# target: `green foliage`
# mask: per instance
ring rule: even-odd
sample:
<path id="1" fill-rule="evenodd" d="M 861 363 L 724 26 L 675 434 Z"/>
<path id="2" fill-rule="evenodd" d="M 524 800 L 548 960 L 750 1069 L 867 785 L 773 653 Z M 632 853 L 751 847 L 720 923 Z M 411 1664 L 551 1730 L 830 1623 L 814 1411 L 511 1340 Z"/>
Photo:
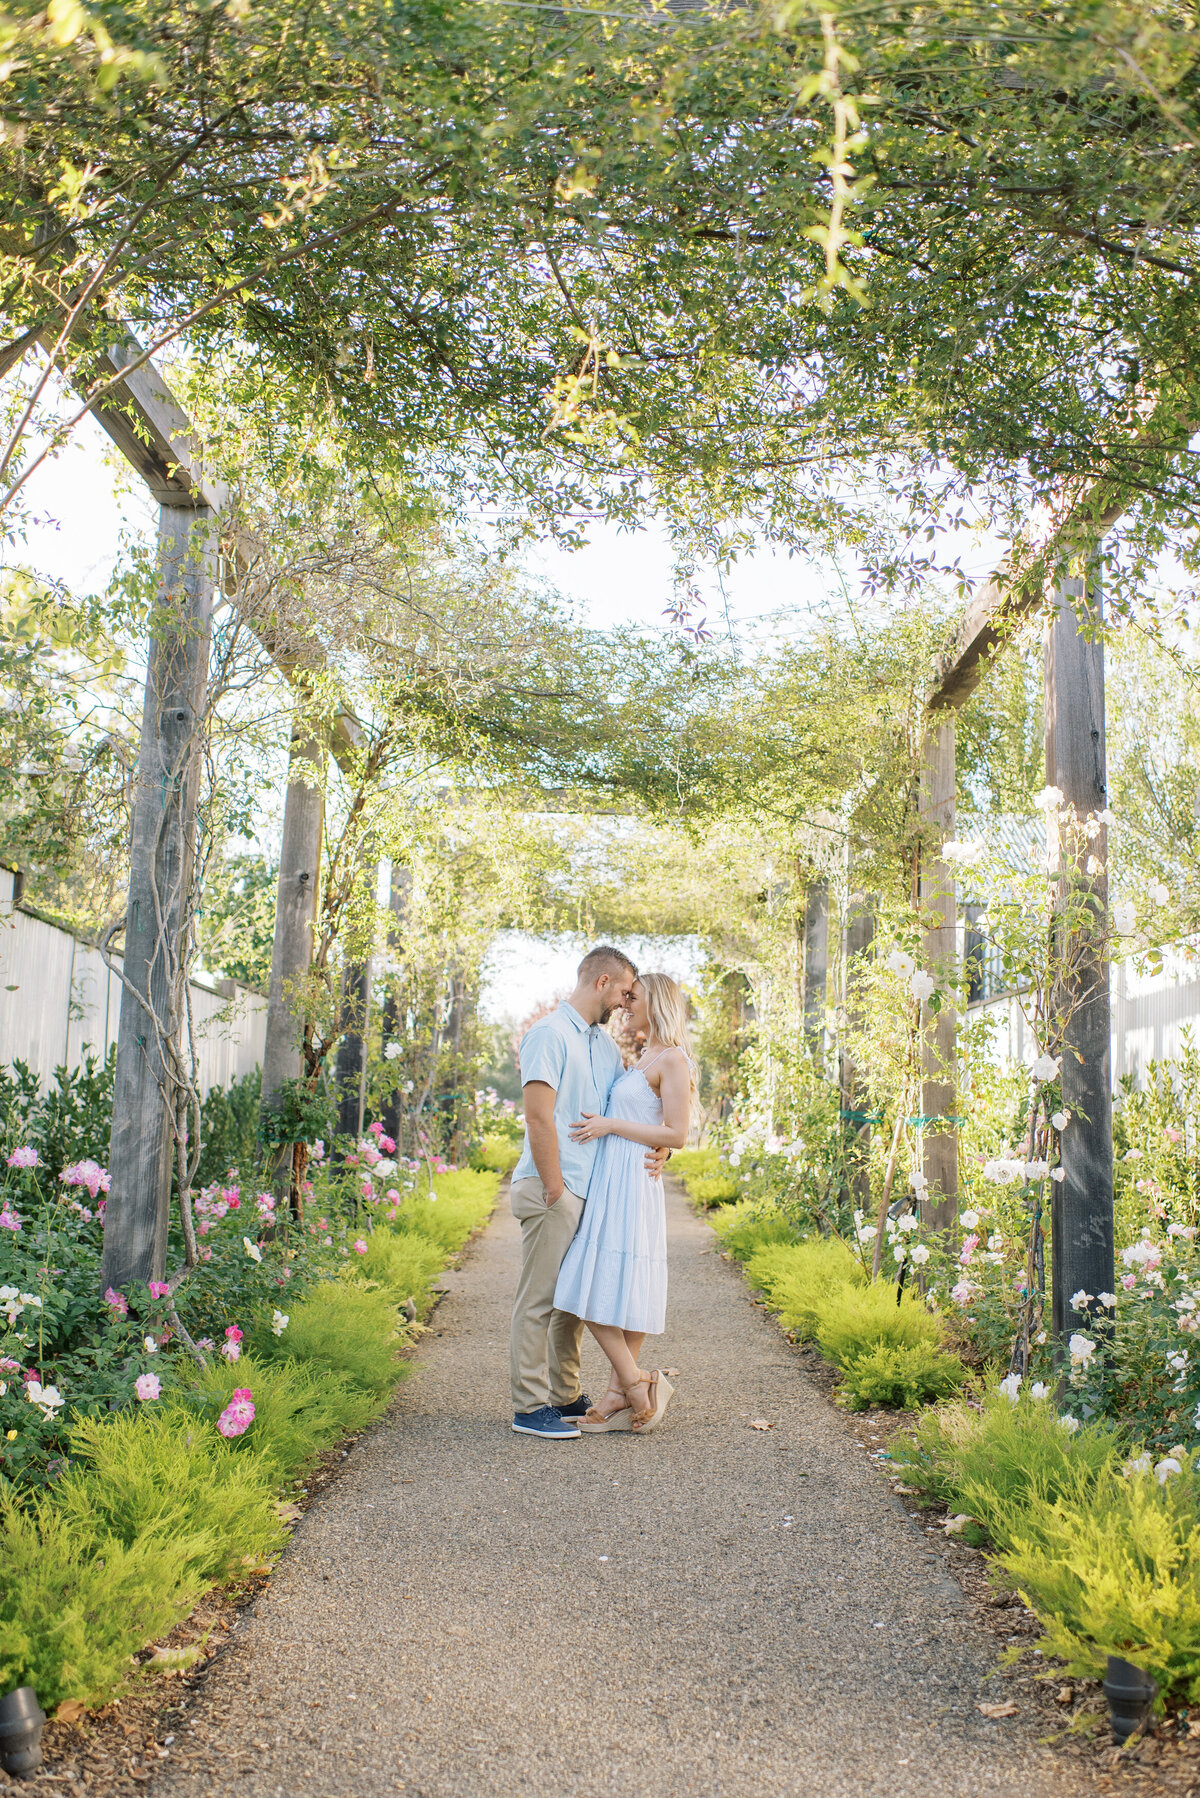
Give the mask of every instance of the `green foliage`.
<path id="1" fill-rule="evenodd" d="M 521 1153 L 521 1143 L 507 1135 L 487 1134 L 470 1156 L 470 1167 L 476 1171 L 491 1171 L 502 1175 L 508 1172 L 516 1165 Z"/>
<path id="2" fill-rule="evenodd" d="M 278 1481 L 292 1477 L 343 1433 L 360 1430 L 378 1414 L 383 1396 L 400 1375 L 390 1340 L 376 1338 L 374 1356 L 368 1340 L 348 1344 L 335 1362 L 321 1356 L 322 1332 L 329 1314 L 318 1304 L 306 1330 L 301 1306 L 287 1333 L 289 1337 L 299 1322 L 300 1352 L 279 1353 L 277 1358 L 244 1353 L 234 1365 L 222 1359 L 163 1395 L 163 1410 L 179 1428 L 212 1426 L 238 1388 L 250 1390 L 257 1414 L 246 1432 L 229 1444 L 233 1457 L 260 1457 L 274 1467 Z M 346 1313 L 347 1332 L 391 1321 L 392 1310 L 380 1294 L 366 1294 L 351 1286 L 344 1288 L 351 1300 Z M 355 1304 L 354 1300 L 375 1299 L 376 1305 Z"/>
<path id="3" fill-rule="evenodd" d="M 711 1145 L 705 1147 L 677 1150 L 671 1156 L 669 1167 L 671 1174 L 682 1181 L 690 1194 L 695 1179 L 717 1175 L 721 1170 L 721 1159 L 719 1150 Z"/>
<path id="4" fill-rule="evenodd" d="M 711 1213 L 708 1220 L 724 1249 L 737 1261 L 746 1262 L 760 1249 L 771 1244 L 795 1243 L 796 1232 L 787 1218 L 771 1205 L 755 1199 L 746 1199 L 735 1204 L 718 1208 Z"/>
<path id="5" fill-rule="evenodd" d="M 159 1535 L 175 1544 L 181 1571 L 175 1577 L 221 1580 L 233 1577 L 247 1555 L 256 1561 L 281 1544 L 284 1536 L 273 1507 L 273 1489 L 279 1471 L 259 1439 L 257 1455 L 241 1452 L 211 1428 L 187 1428 L 173 1409 L 156 1410 L 152 1406 L 121 1412 L 106 1420 L 84 1419 L 71 1431 L 72 1468 L 53 1488 L 54 1509 L 82 1535 L 116 1537 L 129 1549 L 145 1534 Z M 246 1366 L 240 1376 L 252 1375 L 258 1371 Z"/>
<path id="6" fill-rule="evenodd" d="M 331 1095 L 321 1086 L 314 1090 L 302 1077 L 285 1081 L 281 1084 L 270 1107 L 258 1121 L 260 1138 L 264 1143 L 275 1145 L 300 1142 L 312 1144 L 318 1141 L 332 1141 L 336 1130 L 336 1105 Z"/>
<path id="7" fill-rule="evenodd" d="M 1184 1470 L 1160 1484 L 1152 1471 L 1123 1477 L 1108 1470 L 1088 1490 L 1067 1493 L 1050 1506 L 1013 1504 L 999 1509 L 996 1524 L 1006 1545 L 996 1558 L 1045 1627 L 1047 1649 L 1065 1659 L 1069 1673 L 1101 1677 L 1108 1654 L 1120 1655 L 1152 1674 L 1160 1686 L 1159 1708 L 1164 1697 L 1175 1696 L 1194 1703 L 1200 1695 L 1200 1479 L 1184 1455 Z"/>
<path id="8" fill-rule="evenodd" d="M 943 1326 L 940 1319 L 921 1301 L 904 1292 L 898 1304 L 896 1287 L 889 1282 L 878 1281 L 862 1286 L 843 1285 L 836 1287 L 816 1304 L 816 1339 L 823 1353 L 843 1368 L 879 1343 L 895 1348 L 925 1345 L 932 1349 L 942 1346 Z"/>
<path id="9" fill-rule="evenodd" d="M 179 1544 L 159 1526 L 146 1531 L 129 1546 L 118 1537 L 79 1529 L 47 1497 L 31 1512 L 21 1512 L 11 1496 L 0 1490 L 0 1684 L 6 1689 L 30 1683 L 48 1711 L 69 1696 L 97 1705 L 114 1695 L 128 1678 L 130 1655 L 187 1615 L 205 1586 L 198 1572 L 182 1576 Z"/>
<path id="10" fill-rule="evenodd" d="M 1112 1425 L 1103 1421 L 1085 1424 L 1073 1432 L 1063 1425 L 1053 1404 L 1024 1396 L 1015 1404 L 995 1389 L 974 1403 L 962 1398 L 922 1417 L 911 1435 L 898 1437 L 892 1448 L 894 1464 L 906 1484 L 923 1491 L 952 1510 L 976 1517 L 998 1544 L 1005 1545 L 1014 1516 L 1048 1509 L 1066 1496 L 1082 1503 L 1119 1460 L 1122 1436 Z"/>
<path id="11" fill-rule="evenodd" d="M 405 1372 L 397 1358 L 396 1303 L 388 1292 L 367 1289 L 348 1279 L 324 1282 L 293 1309 L 284 1335 L 274 1339 L 276 1356 L 340 1374 L 347 1384 L 382 1399 Z M 258 1326 L 254 1340 L 260 1352 L 271 1352 L 263 1326 Z M 240 1363 L 226 1383 L 230 1388 L 250 1381 L 237 1377 Z M 220 1384 L 226 1370 L 215 1369 L 209 1379 Z"/>
<path id="12" fill-rule="evenodd" d="M 915 1409 L 945 1397 L 962 1385 L 966 1371 L 958 1357 L 935 1348 L 925 1341 L 904 1347 L 878 1341 L 873 1347 L 846 1363 L 844 1393 L 852 1409 L 861 1410 L 883 1405 L 906 1409 Z"/>
<path id="13" fill-rule="evenodd" d="M 402 1203 L 394 1227 L 403 1232 L 414 1232 L 439 1245 L 446 1255 L 456 1253 L 489 1216 L 494 1205 L 498 1184 L 495 1173 L 467 1169 L 434 1176 Z"/>
<path id="14" fill-rule="evenodd" d="M 764 1290 L 771 1308 L 777 1311 L 785 1328 L 807 1341 L 816 1335 L 818 1307 L 833 1290 L 846 1285 L 865 1285 L 865 1273 L 849 1249 L 838 1238 L 812 1238 L 800 1243 L 778 1243 L 758 1249 L 746 1263 L 746 1276 L 751 1284 Z"/>
<path id="15" fill-rule="evenodd" d="M 445 1256 L 441 1247 L 418 1232 L 377 1228 L 369 1238 L 367 1253 L 360 1265 L 360 1273 L 382 1286 L 394 1304 L 401 1307 L 410 1298 L 421 1315 L 427 1314 L 432 1301 L 429 1287 L 444 1264 Z"/>
<path id="16" fill-rule="evenodd" d="M 259 1157 L 259 1109 L 261 1089 L 261 1071 L 257 1069 L 235 1082 L 227 1089 L 213 1086 L 201 1104 L 202 1151 L 196 1179 L 198 1187 L 226 1179 L 232 1169 L 249 1182 Z"/>
<path id="17" fill-rule="evenodd" d="M 103 1167 L 107 1164 L 116 1058 L 115 1045 L 103 1062 L 89 1049 L 80 1068 L 56 1067 L 48 1088 L 41 1092 L 37 1077 L 24 1061 L 15 1058 L 8 1068 L 0 1067 L 0 1141 L 5 1156 L 22 1144 L 36 1148 L 45 1177 L 53 1183 L 66 1164 L 90 1157 Z"/>
<path id="18" fill-rule="evenodd" d="M 738 1199 L 742 1189 L 737 1179 L 729 1174 L 718 1174 L 710 1176 L 701 1175 L 693 1176 L 687 1183 L 688 1194 L 695 1202 L 707 1206 L 729 1203 Z"/>

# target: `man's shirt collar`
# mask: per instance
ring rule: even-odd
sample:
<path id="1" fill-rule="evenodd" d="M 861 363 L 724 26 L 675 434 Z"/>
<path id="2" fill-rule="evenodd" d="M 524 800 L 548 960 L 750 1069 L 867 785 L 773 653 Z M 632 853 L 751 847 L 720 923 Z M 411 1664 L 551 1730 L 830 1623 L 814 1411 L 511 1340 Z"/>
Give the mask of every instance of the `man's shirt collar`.
<path id="1" fill-rule="evenodd" d="M 558 1010 L 565 1013 L 579 1031 L 586 1032 L 591 1028 L 577 1011 L 567 1000 L 560 1002 Z"/>

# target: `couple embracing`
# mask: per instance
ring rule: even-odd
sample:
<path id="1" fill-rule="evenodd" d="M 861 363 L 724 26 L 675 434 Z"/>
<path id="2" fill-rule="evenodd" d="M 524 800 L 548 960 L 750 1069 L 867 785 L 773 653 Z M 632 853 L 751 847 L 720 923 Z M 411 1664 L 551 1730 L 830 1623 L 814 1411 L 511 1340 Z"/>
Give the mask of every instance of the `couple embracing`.
<path id="1" fill-rule="evenodd" d="M 662 1164 L 687 1139 L 695 1082 L 683 991 L 667 974 L 642 975 L 621 951 L 601 945 L 583 957 L 571 996 L 525 1034 L 519 1052 L 526 1124 L 525 1144 L 511 1184 L 511 1207 L 522 1231 L 522 1265 L 511 1322 L 512 1430 L 553 1440 L 614 1431 L 647 1432 L 661 1421 L 673 1389 L 660 1371 L 645 1372 L 638 1366 L 645 1337 L 665 1328 L 667 1272 Z M 609 1388 L 594 1407 L 580 1390 L 580 1353 L 585 1324 L 609 1360 Z M 636 1064 L 626 1070 L 616 1041 L 602 1026 L 620 1009 L 642 1047 Z"/>

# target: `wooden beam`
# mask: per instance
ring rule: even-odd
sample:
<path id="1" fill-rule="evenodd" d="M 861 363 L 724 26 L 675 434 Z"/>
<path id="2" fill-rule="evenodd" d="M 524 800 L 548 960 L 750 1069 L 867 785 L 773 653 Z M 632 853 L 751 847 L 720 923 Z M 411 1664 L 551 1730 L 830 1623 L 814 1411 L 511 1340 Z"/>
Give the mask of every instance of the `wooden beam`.
<path id="1" fill-rule="evenodd" d="M 952 647 L 935 663 L 935 681 L 927 703 L 932 711 L 960 707 L 979 684 L 988 660 L 1021 621 L 1042 609 L 1062 564 L 1073 555 L 1089 552 L 1117 523 L 1137 496 L 1137 489 L 1110 480 L 1089 482 L 1067 511 L 1040 552 L 1019 575 L 1003 564 L 969 604 Z M 1184 449 L 1200 428 L 1200 407 L 1193 389 L 1169 386 L 1162 390 L 1131 444 L 1151 455 Z"/>
<path id="2" fill-rule="evenodd" d="M 202 504 L 218 515 L 228 510 L 229 490 L 206 471 L 202 449 L 190 419 L 173 394 L 165 378 L 153 361 L 140 361 L 145 352 L 131 335 L 93 361 L 93 379 L 105 383 L 117 378 L 120 384 L 91 409 L 95 418 L 162 507 L 194 507 Z"/>

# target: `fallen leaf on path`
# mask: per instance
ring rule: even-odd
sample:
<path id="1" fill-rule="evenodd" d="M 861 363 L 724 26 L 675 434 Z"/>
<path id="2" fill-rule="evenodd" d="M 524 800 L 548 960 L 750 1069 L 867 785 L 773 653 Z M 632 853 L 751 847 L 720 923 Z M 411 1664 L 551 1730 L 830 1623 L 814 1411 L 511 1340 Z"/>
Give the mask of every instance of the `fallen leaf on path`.
<path id="1" fill-rule="evenodd" d="M 750 1421 L 748 1428 L 758 1431 L 767 1431 L 774 1428 L 774 1423 L 764 1419 L 755 1419 Z"/>
<path id="2" fill-rule="evenodd" d="M 967 1525 L 974 1523 L 976 1520 L 968 1514 L 959 1514 L 946 1519 L 942 1525 L 944 1532 L 948 1534 L 961 1533 Z"/>
<path id="3" fill-rule="evenodd" d="M 1018 1708 L 1015 1702 L 1010 1700 L 996 1703 L 983 1702 L 977 1705 L 978 1712 L 991 1719 L 999 1719 L 1012 1717 L 1018 1715 Z"/>
<path id="4" fill-rule="evenodd" d="M 1055 1702 L 1060 1705 L 1067 1705 L 1073 1702 L 1075 1695 L 1074 1688 L 1069 1685 L 1064 1685 L 1058 1689 L 1055 1695 Z"/>
<path id="5" fill-rule="evenodd" d="M 67 1699 L 60 1703 L 54 1714 L 55 1720 L 67 1724 L 76 1723 L 85 1716 L 87 1707 L 82 1701 L 75 1699 Z"/>
<path id="6" fill-rule="evenodd" d="M 201 1650 L 199 1644 L 179 1648 L 159 1647 L 155 1649 L 146 1665 L 154 1671 L 162 1673 L 181 1673 L 193 1667 L 200 1658 Z"/>
<path id="7" fill-rule="evenodd" d="M 275 1506 L 276 1514 L 281 1522 L 286 1523 L 296 1522 L 304 1514 L 300 1506 L 293 1502 L 277 1502 Z"/>

